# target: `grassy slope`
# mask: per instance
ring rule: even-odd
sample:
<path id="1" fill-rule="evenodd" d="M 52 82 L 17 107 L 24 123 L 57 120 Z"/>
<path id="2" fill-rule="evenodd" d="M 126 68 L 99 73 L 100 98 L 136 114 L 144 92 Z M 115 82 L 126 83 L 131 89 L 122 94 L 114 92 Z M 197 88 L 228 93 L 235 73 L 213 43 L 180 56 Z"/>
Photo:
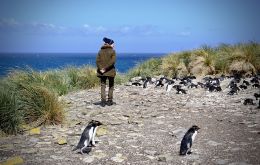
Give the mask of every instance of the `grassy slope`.
<path id="1" fill-rule="evenodd" d="M 0 80 L 0 130 L 9 134 L 14 134 L 21 130 L 23 125 L 30 124 L 39 121 L 50 124 L 60 124 L 64 119 L 64 113 L 61 101 L 58 100 L 58 96 L 64 95 L 71 91 L 91 88 L 99 86 L 99 80 L 96 76 L 96 69 L 88 66 L 81 67 L 83 68 L 69 67 L 59 70 L 52 70 L 44 72 L 39 72 L 29 69 L 23 71 L 21 70 L 14 70 L 6 77 Z M 250 43 L 231 45 L 222 44 L 215 48 L 205 45 L 198 49 L 194 50 L 175 53 L 167 55 L 161 58 L 153 58 L 142 63 L 128 72 L 126 75 L 116 75 L 116 84 L 122 83 L 133 77 L 140 76 L 150 76 L 161 75 L 172 76 L 176 75 L 178 66 L 181 62 L 190 70 L 189 66 L 195 56 L 200 56 L 205 59 L 203 62 L 205 66 L 213 67 L 215 74 L 228 73 L 228 66 L 235 60 L 244 60 L 252 64 L 259 73 L 260 71 L 260 44 L 251 42 Z"/>

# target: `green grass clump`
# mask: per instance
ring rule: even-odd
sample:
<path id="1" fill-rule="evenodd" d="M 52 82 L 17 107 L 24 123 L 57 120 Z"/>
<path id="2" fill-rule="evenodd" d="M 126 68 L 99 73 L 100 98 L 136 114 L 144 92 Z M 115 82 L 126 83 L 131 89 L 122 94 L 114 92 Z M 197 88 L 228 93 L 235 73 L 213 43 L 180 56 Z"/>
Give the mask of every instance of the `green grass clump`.
<path id="1" fill-rule="evenodd" d="M 145 77 L 148 76 L 152 76 L 156 75 L 160 73 L 160 69 L 162 62 L 160 58 L 152 58 L 144 62 L 139 64 L 128 72 L 127 75 L 128 78 L 139 76 Z"/>
<path id="2" fill-rule="evenodd" d="M 29 124 L 43 118 L 44 123 L 53 124 L 58 124 L 62 122 L 64 117 L 64 114 L 62 104 L 59 103 L 57 95 L 54 92 L 50 90 L 45 87 L 32 84 L 28 85 L 24 84 L 21 84 L 18 95 L 22 106 L 22 110 L 24 117 L 24 123 Z"/>
<path id="3" fill-rule="evenodd" d="M 174 75 L 176 75 L 177 71 L 177 67 L 179 64 L 180 63 L 180 59 L 178 54 L 171 54 L 167 56 L 166 56 L 162 59 L 162 63 L 161 68 L 162 74 L 170 77 Z"/>
<path id="4" fill-rule="evenodd" d="M 54 90 L 59 95 L 63 95 L 68 93 L 70 89 L 69 82 L 69 77 L 63 73 L 59 71 L 55 70 L 51 71 L 48 71 L 43 74 L 43 85 L 49 88 Z"/>
<path id="5" fill-rule="evenodd" d="M 20 107 L 19 101 L 15 93 L 9 86 L 7 82 L 1 81 L 0 82 L 0 125 L 0 129 L 4 132 L 8 134 L 14 134 L 18 132 L 20 128 L 19 127 L 22 122 L 22 113 L 20 109 L 21 105 Z"/>
<path id="6" fill-rule="evenodd" d="M 229 68 L 232 63 L 236 61 L 242 61 L 252 64 L 258 73 L 260 72 L 260 44 L 255 42 L 251 42 L 247 43 L 240 43 L 232 45 L 226 44 L 221 44 L 216 47 L 211 47 L 207 45 L 203 45 L 199 48 L 194 50 L 188 51 L 184 51 L 167 55 L 157 60 L 161 62 L 154 67 L 149 60 L 142 63 L 137 66 L 128 73 L 129 77 L 141 76 L 145 76 L 149 75 L 149 76 L 162 74 L 171 77 L 177 75 L 178 70 L 178 66 L 183 62 L 190 75 L 191 68 L 193 63 L 197 60 L 201 60 L 203 65 L 206 69 L 210 71 L 208 74 L 231 74 Z"/>
<path id="7" fill-rule="evenodd" d="M 93 88 L 100 85 L 100 81 L 96 74 L 96 68 L 88 66 L 78 68 L 71 66 L 65 68 L 60 70 L 51 70 L 44 72 L 38 72 L 28 68 L 21 70 L 12 70 L 7 77 L 2 78 L 0 82 L 0 122 L 0 130 L 8 134 L 14 134 L 26 128 L 39 124 L 58 124 L 63 122 L 65 116 L 63 108 L 63 103 L 59 101 L 58 96 L 64 95 L 71 91 Z M 118 74 L 115 79 L 115 83 L 120 84 L 126 81 L 126 76 Z"/>

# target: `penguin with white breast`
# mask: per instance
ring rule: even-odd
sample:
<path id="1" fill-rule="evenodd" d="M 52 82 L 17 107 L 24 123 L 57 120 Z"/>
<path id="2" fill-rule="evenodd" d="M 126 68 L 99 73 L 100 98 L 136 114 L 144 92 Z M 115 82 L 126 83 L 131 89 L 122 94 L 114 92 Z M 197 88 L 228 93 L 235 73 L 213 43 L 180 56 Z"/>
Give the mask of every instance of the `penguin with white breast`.
<path id="1" fill-rule="evenodd" d="M 102 123 L 98 121 L 92 120 L 87 126 L 82 133 L 81 136 L 80 140 L 78 144 L 73 150 L 74 151 L 78 149 L 80 149 L 81 154 L 83 154 L 85 149 L 87 149 L 89 145 L 94 146 L 95 146 L 95 137 L 98 126 L 102 125 Z M 91 152 L 89 151 L 92 149 L 88 150 L 88 152 Z"/>
<path id="2" fill-rule="evenodd" d="M 199 126 L 193 125 L 185 134 L 181 142 L 180 151 L 180 155 L 184 155 L 191 154 L 191 147 L 194 142 L 195 136 L 197 135 L 198 131 L 201 128 L 197 127 Z"/>
<path id="3" fill-rule="evenodd" d="M 173 87 L 174 82 L 175 81 L 172 80 L 168 81 L 166 88 L 166 92 L 169 93 Z"/>

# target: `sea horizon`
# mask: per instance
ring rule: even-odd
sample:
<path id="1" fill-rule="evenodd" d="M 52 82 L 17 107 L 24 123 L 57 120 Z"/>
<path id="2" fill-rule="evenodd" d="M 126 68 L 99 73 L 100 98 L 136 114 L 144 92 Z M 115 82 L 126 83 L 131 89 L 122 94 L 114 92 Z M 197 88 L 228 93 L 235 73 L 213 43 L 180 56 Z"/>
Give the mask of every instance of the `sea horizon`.
<path id="1" fill-rule="evenodd" d="M 91 66 L 96 67 L 95 61 L 97 53 L 72 53 L 68 52 L 64 53 L 58 52 L 60 53 L 48 53 L 44 52 L 40 53 L 29 53 L 21 52 L 15 53 L 8 52 L 4 53 L 0 53 L 0 77 L 4 77 L 12 70 L 22 70 L 27 68 L 31 68 L 36 71 L 46 71 L 54 69 L 62 69 L 69 66 L 81 67 L 87 65 Z M 165 53 L 117 53 L 116 64 L 116 68 L 117 72 L 121 73 L 125 73 L 138 64 L 142 62 L 151 58 L 157 58 L 166 55 Z"/>

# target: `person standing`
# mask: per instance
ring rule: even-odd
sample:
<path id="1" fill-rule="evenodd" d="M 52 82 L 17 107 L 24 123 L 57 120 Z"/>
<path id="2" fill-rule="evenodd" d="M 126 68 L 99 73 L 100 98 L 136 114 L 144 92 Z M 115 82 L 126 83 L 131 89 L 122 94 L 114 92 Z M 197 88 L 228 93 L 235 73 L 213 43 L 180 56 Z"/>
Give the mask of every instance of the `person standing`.
<path id="1" fill-rule="evenodd" d="M 103 39 L 104 43 L 98 53 L 96 59 L 97 73 L 97 77 L 101 78 L 100 79 L 101 87 L 101 104 L 99 104 L 103 107 L 106 105 L 110 106 L 113 105 L 113 97 L 114 83 L 114 79 L 116 75 L 115 65 L 116 57 L 116 53 L 114 49 L 114 41 L 111 39 L 104 37 Z M 108 99 L 106 103 L 106 81 L 108 78 L 109 84 Z"/>

